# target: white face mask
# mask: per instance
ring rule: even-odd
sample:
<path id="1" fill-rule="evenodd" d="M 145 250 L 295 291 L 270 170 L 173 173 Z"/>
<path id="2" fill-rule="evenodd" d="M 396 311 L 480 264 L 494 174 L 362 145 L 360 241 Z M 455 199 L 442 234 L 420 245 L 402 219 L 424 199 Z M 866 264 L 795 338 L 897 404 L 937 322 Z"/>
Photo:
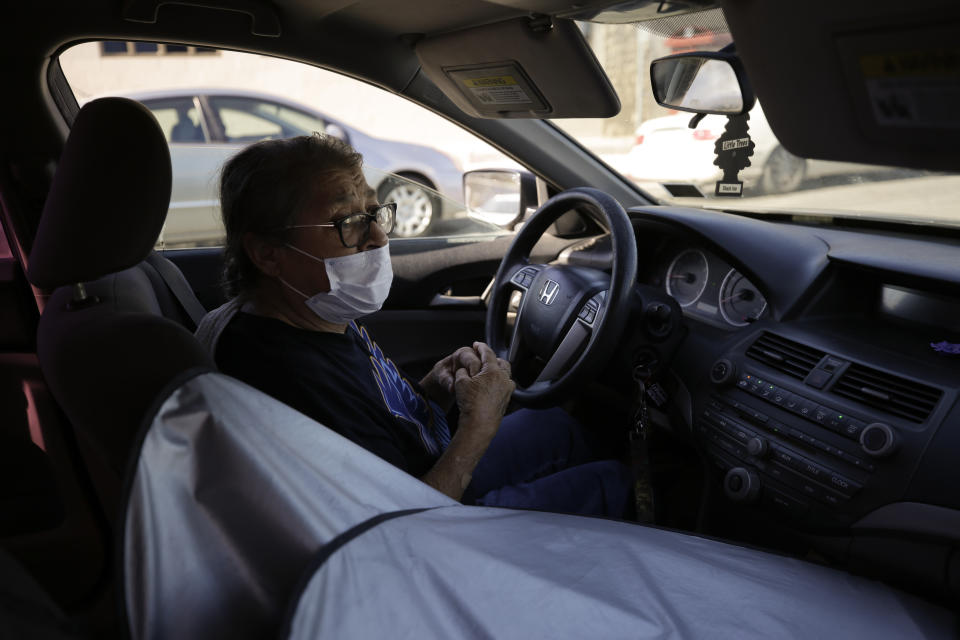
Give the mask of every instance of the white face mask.
<path id="1" fill-rule="evenodd" d="M 291 249 L 324 264 L 330 285 L 330 291 L 307 296 L 281 278 L 282 283 L 305 298 L 305 304 L 321 319 L 337 324 L 346 324 L 361 317 L 378 311 L 387 297 L 392 283 L 393 275 L 388 245 L 379 248 L 339 257 L 321 259 L 291 245 L 285 245 Z"/>

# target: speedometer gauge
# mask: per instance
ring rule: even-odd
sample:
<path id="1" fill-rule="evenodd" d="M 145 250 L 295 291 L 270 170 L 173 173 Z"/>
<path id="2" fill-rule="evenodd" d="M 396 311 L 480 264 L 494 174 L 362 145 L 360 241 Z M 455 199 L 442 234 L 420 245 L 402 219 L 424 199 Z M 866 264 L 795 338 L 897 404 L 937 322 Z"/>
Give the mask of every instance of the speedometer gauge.
<path id="1" fill-rule="evenodd" d="M 758 319 L 765 310 L 767 303 L 763 296 L 749 280 L 735 269 L 731 269 L 722 282 L 719 297 L 719 310 L 724 319 L 730 324 L 736 326 L 744 326 Z"/>
<path id="2" fill-rule="evenodd" d="M 689 249 L 677 255 L 668 268 L 666 276 L 666 291 L 683 307 L 688 306 L 697 300 L 703 292 L 708 280 L 709 271 L 706 257 L 701 251 Z"/>

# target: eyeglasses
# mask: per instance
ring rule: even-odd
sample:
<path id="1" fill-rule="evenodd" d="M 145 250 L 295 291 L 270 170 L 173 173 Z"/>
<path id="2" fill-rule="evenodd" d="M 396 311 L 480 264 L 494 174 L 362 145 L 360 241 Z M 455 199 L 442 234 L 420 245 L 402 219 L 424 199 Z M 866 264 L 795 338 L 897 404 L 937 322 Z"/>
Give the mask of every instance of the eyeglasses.
<path id="1" fill-rule="evenodd" d="M 385 234 L 389 234 L 394 228 L 397 203 L 391 202 L 371 208 L 369 212 L 351 214 L 332 222 L 326 223 L 303 225 L 294 225 L 286 227 L 286 229 L 308 228 L 337 228 L 342 244 L 347 248 L 354 248 L 367 242 L 370 234 L 370 224 L 375 221 L 381 228 Z"/>

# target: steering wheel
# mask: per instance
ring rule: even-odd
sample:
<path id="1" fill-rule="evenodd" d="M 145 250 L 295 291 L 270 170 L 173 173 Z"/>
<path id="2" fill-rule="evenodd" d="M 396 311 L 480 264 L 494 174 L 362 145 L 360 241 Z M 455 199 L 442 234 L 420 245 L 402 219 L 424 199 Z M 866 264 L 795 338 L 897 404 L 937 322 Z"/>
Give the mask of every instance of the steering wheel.
<path id="1" fill-rule="evenodd" d="M 486 324 L 486 340 L 499 357 L 509 360 L 515 373 L 541 360 L 546 363 L 534 381 L 525 387 L 518 384 L 513 396 L 519 403 L 528 406 L 548 406 L 574 392 L 583 381 L 595 375 L 612 354 L 625 328 L 637 271 L 637 247 L 630 220 L 621 205 L 612 197 L 596 189 L 581 187 L 565 191 L 548 200 L 520 229 L 500 265 L 489 297 Z M 612 251 L 612 270 L 610 274 L 602 270 L 583 266 L 530 263 L 530 255 L 536 243 L 551 224 L 563 214 L 574 208 L 589 208 L 604 218 L 610 231 Z M 508 342 L 506 319 L 510 298 L 516 290 L 521 293 L 514 331 Z"/>

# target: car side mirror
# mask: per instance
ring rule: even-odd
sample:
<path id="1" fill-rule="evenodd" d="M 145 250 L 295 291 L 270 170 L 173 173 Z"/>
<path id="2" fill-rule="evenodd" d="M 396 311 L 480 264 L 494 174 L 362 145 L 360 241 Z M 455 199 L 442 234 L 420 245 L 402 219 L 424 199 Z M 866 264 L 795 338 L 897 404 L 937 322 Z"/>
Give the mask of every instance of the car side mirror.
<path id="1" fill-rule="evenodd" d="M 662 106 L 677 110 L 704 114 L 735 115 L 746 113 L 754 106 L 755 96 L 741 61 L 735 52 L 701 52 L 676 54 L 655 60 L 650 64 L 651 84 L 656 102 Z"/>
<path id="2" fill-rule="evenodd" d="M 529 208 L 536 208 L 538 203 L 535 176 L 529 172 L 517 170 L 476 170 L 463 173 L 463 184 L 465 204 L 469 215 L 474 218 L 510 230 L 521 221 Z"/>

